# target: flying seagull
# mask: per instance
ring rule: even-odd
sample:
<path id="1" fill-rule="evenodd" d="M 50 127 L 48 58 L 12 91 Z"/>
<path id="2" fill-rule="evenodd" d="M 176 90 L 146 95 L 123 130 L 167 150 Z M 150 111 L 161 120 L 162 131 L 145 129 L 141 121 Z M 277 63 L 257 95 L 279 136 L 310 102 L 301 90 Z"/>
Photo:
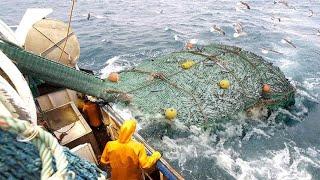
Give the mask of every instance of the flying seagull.
<path id="1" fill-rule="evenodd" d="M 233 24 L 235 33 L 234 32 L 234 36 L 235 38 L 246 35 L 247 34 L 243 31 L 243 27 L 241 23 L 240 22 L 236 22 L 238 23 Z"/>
<path id="2" fill-rule="evenodd" d="M 270 52 L 278 54 L 282 54 L 282 53 L 272 49 L 263 47 L 262 49 L 261 47 L 261 52 L 264 54 L 268 54 Z"/>
<path id="3" fill-rule="evenodd" d="M 309 9 L 309 13 L 308 17 L 312 17 L 314 13 L 313 10 Z"/>
<path id="4" fill-rule="evenodd" d="M 239 2 L 248 9 L 251 9 L 248 3 L 246 3 L 242 1 Z"/>
<path id="5" fill-rule="evenodd" d="M 237 11 L 244 12 L 243 9 L 251 9 L 248 3 L 246 3 L 242 1 L 240 1 L 240 3 L 239 1 L 235 7 L 236 12 Z"/>
<path id="6" fill-rule="evenodd" d="M 282 40 L 281 38 L 281 42 L 285 44 L 288 44 L 294 48 L 296 48 L 296 47 L 290 40 L 283 38 Z"/>
<path id="7" fill-rule="evenodd" d="M 289 8 L 296 9 L 295 7 L 291 6 L 289 6 L 289 3 L 285 0 L 281 0 L 277 1 L 274 1 L 274 4 L 278 4 L 276 3 L 282 4 L 287 7 Z"/>
<path id="8" fill-rule="evenodd" d="M 281 18 L 279 17 L 272 16 L 271 19 L 273 20 L 277 20 L 275 21 L 281 22 Z"/>
<path id="9" fill-rule="evenodd" d="M 213 25 L 210 29 L 211 32 L 218 32 L 220 34 L 225 35 L 225 33 L 219 26 L 215 25 Z"/>

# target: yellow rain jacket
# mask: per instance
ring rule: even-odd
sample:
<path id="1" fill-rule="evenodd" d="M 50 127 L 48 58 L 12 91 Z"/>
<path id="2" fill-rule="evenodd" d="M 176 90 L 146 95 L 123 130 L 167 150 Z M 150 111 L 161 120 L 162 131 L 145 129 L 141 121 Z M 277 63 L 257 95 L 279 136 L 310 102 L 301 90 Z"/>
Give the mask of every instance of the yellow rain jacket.
<path id="1" fill-rule="evenodd" d="M 150 156 L 147 155 L 144 145 L 132 139 L 132 135 L 134 134 L 136 127 L 136 120 L 126 120 L 121 127 L 118 140 L 108 142 L 105 147 L 101 159 L 101 164 L 110 164 L 111 168 L 111 180 L 137 180 L 142 179 L 142 173 L 141 168 L 146 169 L 152 167 L 161 156 L 159 152 L 155 152 Z"/>

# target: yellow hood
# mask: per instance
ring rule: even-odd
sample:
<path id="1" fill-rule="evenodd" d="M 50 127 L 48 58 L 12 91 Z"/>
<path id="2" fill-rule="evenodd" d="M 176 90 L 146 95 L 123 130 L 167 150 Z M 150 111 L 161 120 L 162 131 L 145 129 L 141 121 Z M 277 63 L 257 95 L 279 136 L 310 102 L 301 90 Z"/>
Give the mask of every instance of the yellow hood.
<path id="1" fill-rule="evenodd" d="M 131 138 L 134 133 L 136 129 L 136 124 L 137 124 L 136 120 L 132 119 L 128 120 L 126 120 L 122 125 L 119 133 L 119 137 L 118 139 L 119 143 L 126 143 L 131 140 Z"/>
<path id="2" fill-rule="evenodd" d="M 125 179 L 135 180 L 142 179 L 141 174 L 142 176 L 141 168 L 148 169 L 152 167 L 161 156 L 160 152 L 155 152 L 150 156 L 148 156 L 145 147 L 140 143 L 136 141 L 132 141 L 132 136 L 135 131 L 137 122 L 133 119 L 124 122 L 119 131 L 119 136 L 118 140 L 114 141 L 109 141 L 106 145 L 101 157 L 101 164 L 110 164 L 111 168 L 111 180 L 127 180 Z"/>

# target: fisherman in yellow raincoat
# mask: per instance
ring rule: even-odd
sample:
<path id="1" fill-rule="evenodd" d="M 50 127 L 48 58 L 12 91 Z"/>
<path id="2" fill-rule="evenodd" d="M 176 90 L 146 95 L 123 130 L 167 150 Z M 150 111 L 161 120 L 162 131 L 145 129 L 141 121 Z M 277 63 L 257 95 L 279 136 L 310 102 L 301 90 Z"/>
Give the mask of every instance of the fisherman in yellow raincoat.
<path id="1" fill-rule="evenodd" d="M 147 169 L 153 166 L 156 162 L 156 161 L 160 159 L 161 155 L 160 153 L 156 151 L 150 156 L 147 155 L 144 145 L 132 139 L 132 135 L 133 135 L 136 129 L 136 122 L 134 119 L 125 121 L 121 127 L 118 140 L 108 142 L 105 147 L 101 159 L 101 163 L 104 165 L 111 165 L 111 180 L 138 180 L 142 179 L 142 172 L 141 168 L 143 169 Z"/>

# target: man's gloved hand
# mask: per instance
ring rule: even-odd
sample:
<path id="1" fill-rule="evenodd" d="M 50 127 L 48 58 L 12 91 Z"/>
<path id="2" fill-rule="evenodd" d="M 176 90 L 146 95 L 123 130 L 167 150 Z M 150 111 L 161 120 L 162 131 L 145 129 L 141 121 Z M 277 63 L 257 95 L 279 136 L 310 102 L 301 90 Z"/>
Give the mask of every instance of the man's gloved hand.
<path id="1" fill-rule="evenodd" d="M 154 152 L 153 152 L 152 156 L 157 160 L 158 160 L 162 157 L 161 156 L 160 152 L 156 151 Z"/>

